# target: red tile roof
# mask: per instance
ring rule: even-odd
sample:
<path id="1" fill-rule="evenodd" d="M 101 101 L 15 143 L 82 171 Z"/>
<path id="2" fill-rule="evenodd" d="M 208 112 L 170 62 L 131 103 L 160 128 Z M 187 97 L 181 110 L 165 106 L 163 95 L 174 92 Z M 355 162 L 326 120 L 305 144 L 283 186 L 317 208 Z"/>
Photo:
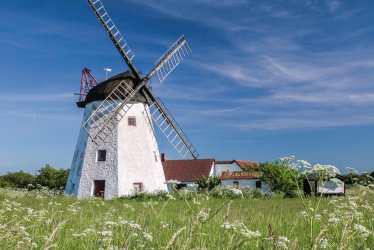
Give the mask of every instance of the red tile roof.
<path id="1" fill-rule="evenodd" d="M 208 178 L 214 163 L 214 159 L 198 159 L 196 160 L 167 160 L 164 162 L 162 162 L 166 181 L 170 180 L 187 181 L 196 181 L 204 176 Z"/>
<path id="2" fill-rule="evenodd" d="M 257 179 L 261 178 L 262 174 L 261 172 L 257 171 L 234 171 L 236 172 L 224 171 L 226 172 L 222 172 L 220 177 L 222 180 L 231 179 L 237 180 L 238 179 Z"/>
<path id="3" fill-rule="evenodd" d="M 248 168 L 255 166 L 259 165 L 258 164 L 257 162 L 251 162 L 247 161 L 235 160 L 240 167 L 241 167 L 244 171 L 247 166 L 247 168 L 250 167 Z"/>

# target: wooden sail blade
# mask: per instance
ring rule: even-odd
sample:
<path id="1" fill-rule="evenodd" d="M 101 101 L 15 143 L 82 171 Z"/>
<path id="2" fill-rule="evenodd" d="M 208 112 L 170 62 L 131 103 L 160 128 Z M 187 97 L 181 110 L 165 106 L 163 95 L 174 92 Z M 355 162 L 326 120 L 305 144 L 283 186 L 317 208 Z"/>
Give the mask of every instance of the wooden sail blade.
<path id="1" fill-rule="evenodd" d="M 157 99 L 151 98 L 154 99 L 152 104 L 150 107 L 150 114 L 154 122 L 172 145 L 180 155 L 182 158 L 186 158 L 188 156 L 192 156 L 192 158 L 197 159 L 199 154 L 185 133 L 165 106 L 159 98 Z"/>
<path id="2" fill-rule="evenodd" d="M 184 36 L 182 36 L 156 61 L 154 69 L 146 76 L 146 79 L 150 79 L 156 72 L 161 83 L 162 82 L 163 82 L 172 71 L 178 66 L 185 56 L 189 55 L 188 54 L 191 50 Z"/>
<path id="3" fill-rule="evenodd" d="M 142 79 L 135 67 L 131 62 L 135 55 L 130 48 L 128 44 L 109 15 L 101 1 L 102 0 L 86 0 L 108 33 L 110 38 L 130 69 L 138 80 Z"/>

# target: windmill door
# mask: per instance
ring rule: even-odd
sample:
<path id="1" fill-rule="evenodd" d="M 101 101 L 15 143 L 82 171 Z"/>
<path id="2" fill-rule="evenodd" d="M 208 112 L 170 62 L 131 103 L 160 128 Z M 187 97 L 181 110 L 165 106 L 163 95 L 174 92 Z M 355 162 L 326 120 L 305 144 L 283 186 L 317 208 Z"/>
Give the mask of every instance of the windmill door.
<path id="1" fill-rule="evenodd" d="M 93 191 L 93 195 L 96 197 L 100 197 L 104 198 L 105 188 L 105 180 L 94 180 L 93 186 L 94 184 Z"/>

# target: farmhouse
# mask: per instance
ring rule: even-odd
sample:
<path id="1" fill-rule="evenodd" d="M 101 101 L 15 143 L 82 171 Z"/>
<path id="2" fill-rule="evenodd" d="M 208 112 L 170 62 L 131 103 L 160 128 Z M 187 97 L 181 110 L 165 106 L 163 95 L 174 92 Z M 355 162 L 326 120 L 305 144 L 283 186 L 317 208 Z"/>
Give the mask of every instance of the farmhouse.
<path id="1" fill-rule="evenodd" d="M 173 180 L 178 181 L 177 188 L 193 187 L 196 181 L 204 176 L 207 177 L 220 177 L 222 186 L 232 186 L 256 188 L 261 189 L 267 193 L 270 189 L 267 184 L 261 181 L 261 173 L 257 171 L 251 171 L 251 168 L 258 164 L 254 162 L 236 160 L 224 161 L 217 161 L 214 159 L 181 160 L 167 160 L 165 154 L 162 154 L 161 159 L 164 171 L 166 181 L 169 181 Z M 167 187 L 171 190 L 171 184 Z"/>

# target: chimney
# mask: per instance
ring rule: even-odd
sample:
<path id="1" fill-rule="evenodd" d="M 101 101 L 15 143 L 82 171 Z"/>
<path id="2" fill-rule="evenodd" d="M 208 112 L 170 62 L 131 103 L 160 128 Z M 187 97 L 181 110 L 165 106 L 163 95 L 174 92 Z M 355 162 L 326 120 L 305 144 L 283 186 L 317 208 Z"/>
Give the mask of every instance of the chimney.
<path id="1" fill-rule="evenodd" d="M 165 153 L 161 153 L 161 162 L 165 162 L 166 160 L 166 154 Z"/>

